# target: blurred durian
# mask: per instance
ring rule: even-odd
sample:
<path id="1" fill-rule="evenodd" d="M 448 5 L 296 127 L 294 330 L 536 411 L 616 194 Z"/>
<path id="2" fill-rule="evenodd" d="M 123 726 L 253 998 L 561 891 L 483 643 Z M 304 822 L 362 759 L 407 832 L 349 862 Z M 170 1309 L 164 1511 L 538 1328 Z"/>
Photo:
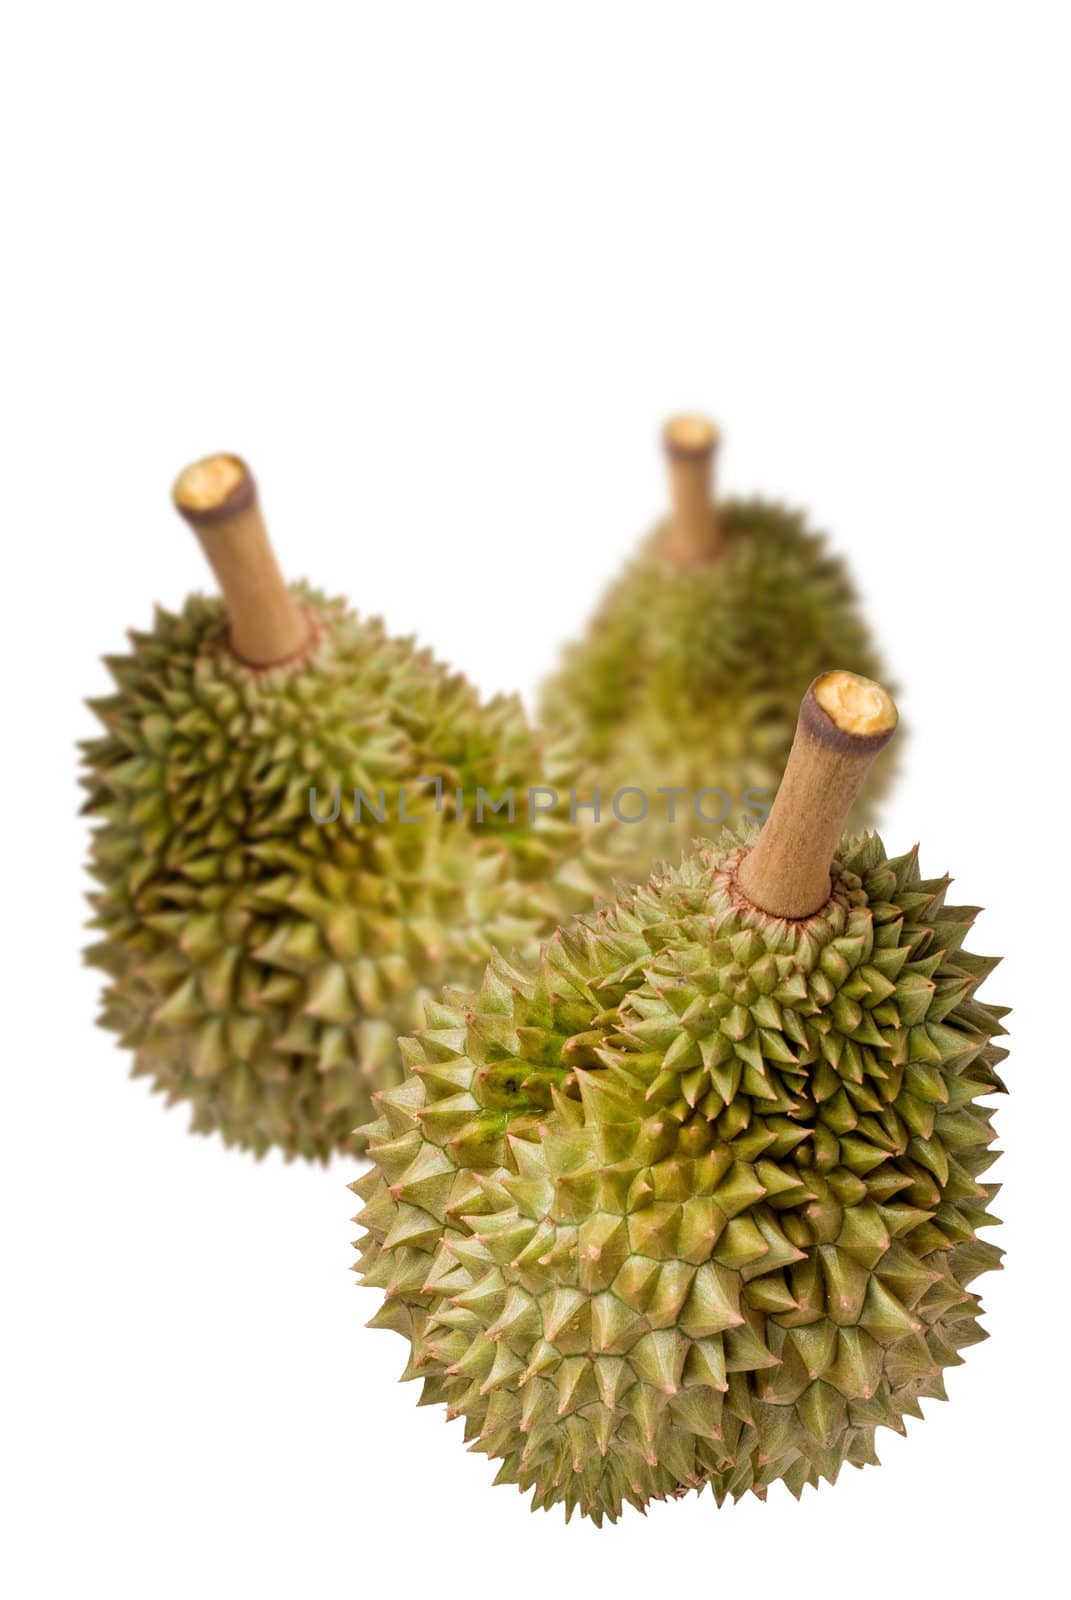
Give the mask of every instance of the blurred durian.
<path id="1" fill-rule="evenodd" d="M 566 647 L 558 671 L 542 686 L 540 716 L 549 741 L 573 748 L 588 802 L 598 789 L 601 817 L 617 815 L 624 827 L 622 871 L 642 879 L 655 859 L 677 860 L 696 836 L 715 838 L 724 826 L 764 817 L 788 755 L 801 696 L 815 675 L 838 665 L 873 679 L 885 676 L 845 563 L 798 513 L 762 499 L 714 500 L 712 474 L 719 432 L 703 417 L 684 415 L 670 419 L 662 432 L 671 485 L 672 513 L 651 532 L 602 599 L 583 637 Z M 851 817 L 852 826 L 868 826 L 885 774 L 872 778 Z"/>

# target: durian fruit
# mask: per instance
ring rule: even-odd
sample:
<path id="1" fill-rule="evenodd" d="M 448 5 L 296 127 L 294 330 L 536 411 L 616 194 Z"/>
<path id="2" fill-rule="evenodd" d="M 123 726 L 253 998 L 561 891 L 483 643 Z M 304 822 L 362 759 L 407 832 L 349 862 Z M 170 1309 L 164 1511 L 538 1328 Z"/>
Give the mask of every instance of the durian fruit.
<path id="1" fill-rule="evenodd" d="M 945 1397 L 941 1373 L 983 1334 L 972 1279 L 998 1264 L 1000 1252 L 977 1236 L 990 1217 L 991 1112 L 975 1102 L 999 1088 L 1001 1012 L 974 993 L 995 962 L 963 950 L 976 910 L 945 905 L 948 878 L 922 878 L 914 852 L 889 858 L 878 836 L 841 837 L 841 823 L 897 716 L 886 691 L 850 673 L 822 675 L 806 694 L 784 780 L 765 827 L 704 846 L 607 907 L 556 932 L 533 964 L 494 956 L 476 993 L 447 993 L 407 1049 L 408 1081 L 382 1094 L 370 1137 L 371 1172 L 359 1180 L 362 1280 L 386 1295 L 371 1325 L 397 1329 L 412 1345 L 405 1377 L 423 1380 L 423 1403 L 444 1402 L 472 1448 L 501 1462 L 496 1480 L 534 1490 L 533 1508 L 560 1504 L 596 1520 L 709 1485 L 718 1504 L 783 1480 L 792 1494 L 875 1459 L 875 1431 L 922 1415 L 921 1400 Z"/>
<path id="2" fill-rule="evenodd" d="M 550 815 L 529 828 L 520 795 L 513 822 L 502 809 L 471 825 L 479 785 L 495 798 L 539 768 L 539 747 L 516 699 L 481 702 L 473 687 L 427 652 L 309 587 L 285 585 L 268 541 L 252 476 L 237 457 L 217 456 L 191 465 L 178 479 L 173 499 L 203 544 L 227 603 L 195 596 L 177 613 L 160 611 L 150 632 L 133 633 L 130 654 L 108 660 L 117 692 L 93 704 L 106 733 L 86 744 L 87 811 L 99 824 L 92 847 L 95 923 L 102 936 L 88 956 L 109 975 L 102 1020 L 134 1052 L 134 1068 L 172 1101 L 190 1102 L 193 1128 L 261 1153 L 276 1145 L 289 1156 L 325 1157 L 371 1115 L 369 1091 L 401 1079 L 397 1036 L 423 1023 L 423 1000 L 447 983 L 476 983 L 490 952 L 545 935 L 574 904 L 590 906 L 595 883 L 569 845 L 577 830 Z M 354 822 L 354 790 L 368 798 Z"/>
<path id="3" fill-rule="evenodd" d="M 566 648 L 559 669 L 541 690 L 541 719 L 549 738 L 575 748 L 589 802 L 597 789 L 601 815 L 621 818 L 633 876 L 644 877 L 655 858 L 679 859 L 694 837 L 716 837 L 724 826 L 765 817 L 788 755 L 801 696 L 814 676 L 839 664 L 872 678 L 885 677 L 846 567 L 798 513 L 759 499 L 714 502 L 712 477 L 718 430 L 701 416 L 677 416 L 663 430 L 673 507 L 671 516 L 655 528 L 601 600 L 584 636 Z M 855 827 L 869 825 L 878 789 L 871 780 L 850 820 Z"/>

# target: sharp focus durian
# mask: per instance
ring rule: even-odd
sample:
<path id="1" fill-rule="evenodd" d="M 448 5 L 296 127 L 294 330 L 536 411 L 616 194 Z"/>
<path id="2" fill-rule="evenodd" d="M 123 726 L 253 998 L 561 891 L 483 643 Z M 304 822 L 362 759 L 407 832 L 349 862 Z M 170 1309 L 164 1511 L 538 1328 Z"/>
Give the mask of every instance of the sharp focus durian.
<path id="1" fill-rule="evenodd" d="M 835 672 L 808 691 L 784 781 L 764 829 L 705 846 L 608 907 L 556 932 L 532 965 L 493 957 L 477 993 L 446 995 L 408 1048 L 409 1080 L 379 1096 L 379 1119 L 370 1131 L 371 1173 L 360 1180 L 363 1281 L 386 1294 L 372 1325 L 399 1330 L 412 1345 L 406 1376 L 463 1421 L 468 1446 L 501 1462 L 496 1480 L 533 1490 L 533 1505 L 614 1520 L 623 1508 L 709 1487 L 718 1503 L 783 1482 L 795 1496 L 851 1465 L 874 1463 L 877 1428 L 904 1429 L 926 1398 L 944 1398 L 942 1372 L 983 1335 L 973 1280 L 1000 1260 L 977 1232 L 990 1224 L 991 1111 L 977 1102 L 998 1088 L 1002 1010 L 979 1001 L 975 991 L 995 963 L 963 949 L 976 909 L 946 905 L 947 878 L 922 878 L 915 852 L 889 858 L 879 838 L 839 835 L 868 763 L 890 736 L 896 711 L 883 689 Z"/>
<path id="2" fill-rule="evenodd" d="M 568 848 L 573 830 L 552 816 L 529 829 L 519 795 L 515 819 L 489 811 L 480 827 L 469 826 L 477 786 L 493 797 L 531 779 L 539 749 L 515 699 L 483 703 L 469 684 L 425 651 L 312 589 L 283 583 L 260 518 L 253 480 L 237 457 L 215 457 L 186 470 L 175 487 L 176 505 L 199 534 L 227 601 L 192 597 L 180 612 L 159 611 L 151 631 L 132 633 L 130 654 L 108 660 L 117 691 L 93 704 L 106 733 L 86 744 L 87 812 L 98 821 L 92 848 L 95 924 L 102 936 L 88 956 L 109 975 L 102 1020 L 134 1051 L 134 1072 L 193 1109 L 192 1127 L 261 1153 L 276 1145 L 288 1155 L 324 1158 L 372 1114 L 368 1092 L 402 1077 L 397 1037 L 422 1023 L 424 999 L 448 983 L 475 983 L 490 953 L 551 932 L 567 899 L 590 906 L 594 886 Z M 354 822 L 354 791 L 368 801 Z"/>
<path id="3" fill-rule="evenodd" d="M 603 816 L 619 815 L 634 876 L 644 877 L 655 858 L 677 861 L 695 836 L 716 837 L 723 826 L 765 816 L 790 749 L 800 698 L 813 677 L 838 665 L 883 680 L 884 674 L 845 565 L 797 512 L 760 499 L 713 501 L 712 481 L 717 431 L 701 417 L 671 418 L 664 431 L 673 503 L 672 516 L 656 527 L 604 596 L 584 636 L 565 649 L 560 668 L 541 691 L 541 719 L 549 737 L 575 748 L 589 801 L 597 788 Z M 877 793 L 872 779 L 849 821 L 853 827 L 869 826 Z"/>

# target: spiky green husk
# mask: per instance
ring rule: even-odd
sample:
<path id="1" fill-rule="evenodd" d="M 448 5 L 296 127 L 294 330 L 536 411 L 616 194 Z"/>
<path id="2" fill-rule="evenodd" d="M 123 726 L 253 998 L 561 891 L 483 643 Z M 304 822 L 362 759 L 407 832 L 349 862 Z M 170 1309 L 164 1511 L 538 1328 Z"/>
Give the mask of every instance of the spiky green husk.
<path id="1" fill-rule="evenodd" d="M 745 902 L 734 881 L 742 845 L 704 850 L 615 905 L 557 932 L 531 969 L 493 958 L 478 994 L 446 996 L 408 1049 L 410 1079 L 379 1097 L 381 1117 L 369 1132 L 373 1171 L 353 1186 L 363 1200 L 362 1282 L 386 1291 L 374 1324 L 400 1330 L 413 1347 L 405 1376 L 423 1378 L 423 1398 L 463 1416 L 470 1446 L 502 1461 L 497 1481 L 534 1489 L 533 1507 L 562 1503 L 596 1519 L 709 1484 L 718 1502 L 783 1481 L 795 1495 L 851 1464 L 873 1463 L 875 1430 L 921 1414 L 920 1399 L 944 1396 L 941 1372 L 983 1334 L 969 1281 L 998 1263 L 1000 1251 L 976 1238 L 995 1188 L 978 1180 L 993 1159 L 989 1111 L 974 1102 L 999 1087 L 1001 1011 L 978 1002 L 973 992 L 994 963 L 961 949 L 975 910 L 944 906 L 947 879 L 922 881 L 914 854 L 890 860 L 874 836 L 843 844 L 829 904 L 802 924 L 773 920 Z"/>
<path id="2" fill-rule="evenodd" d="M 180 614 L 159 612 L 153 631 L 133 634 L 131 654 L 108 661 L 118 692 L 93 704 L 108 732 L 85 745 L 89 813 L 100 821 L 92 849 L 95 923 L 104 936 L 88 957 L 110 975 L 102 1019 L 134 1052 L 134 1068 L 169 1097 L 193 1104 L 193 1127 L 262 1153 L 274 1144 L 290 1155 L 324 1158 L 372 1114 L 369 1093 L 402 1077 L 396 1038 L 422 1023 L 424 999 L 448 983 L 475 983 L 491 951 L 546 934 L 586 890 L 583 863 L 568 859 L 572 830 L 553 817 L 537 830 L 490 813 L 478 830 L 452 816 L 454 786 L 466 789 L 468 817 L 477 784 L 496 795 L 537 765 L 537 744 L 515 700 L 482 704 L 469 684 L 406 639 L 390 638 L 378 620 L 359 620 L 343 604 L 303 588 L 296 591 L 316 630 L 316 649 L 301 667 L 257 674 L 237 663 L 226 648 L 222 604 L 195 596 Z M 385 802 L 385 824 L 352 820 L 353 789 Z M 310 817 L 310 788 L 327 816 L 336 785 L 342 794 L 339 820 L 320 826 Z M 435 774 L 444 778 L 444 809 L 436 812 L 433 790 L 414 781 Z M 403 787 L 407 814 L 419 822 L 398 821 Z"/>
<path id="3" fill-rule="evenodd" d="M 658 554 L 664 529 L 657 529 L 607 592 L 583 638 L 566 649 L 560 670 L 543 686 L 540 717 L 549 737 L 572 744 L 582 765 L 585 790 L 599 789 L 605 814 L 617 789 L 635 785 L 650 797 L 649 819 L 627 828 L 633 875 L 642 880 L 654 859 L 677 860 L 695 837 L 716 837 L 723 824 L 761 819 L 780 781 L 794 732 L 801 696 L 817 674 L 838 666 L 887 683 L 844 564 L 796 513 L 758 500 L 728 502 L 720 509 L 725 550 L 713 565 L 681 573 Z M 879 790 L 871 780 L 851 817 L 852 828 L 868 826 Z M 686 790 L 670 822 L 668 798 L 657 793 L 660 786 Z M 706 788 L 724 790 L 727 800 L 708 794 L 697 813 L 691 797 Z M 639 801 L 622 800 L 622 810 L 637 816 Z M 891 769 L 883 763 L 876 782 L 885 785 Z"/>

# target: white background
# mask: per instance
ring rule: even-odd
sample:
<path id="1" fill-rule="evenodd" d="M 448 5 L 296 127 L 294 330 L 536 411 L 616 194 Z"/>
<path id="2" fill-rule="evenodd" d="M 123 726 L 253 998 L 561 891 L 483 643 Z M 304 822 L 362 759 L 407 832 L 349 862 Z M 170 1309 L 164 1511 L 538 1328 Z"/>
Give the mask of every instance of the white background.
<path id="1" fill-rule="evenodd" d="M 113 5 L 35 5 L 6 29 L 0 90 L 4 167 L 2 636 L 5 655 L 3 1161 L 5 1563 L 12 1598 L 255 1596 L 640 1594 L 993 1595 L 1014 1581 L 1055 1595 L 1067 1447 L 1066 829 L 1069 258 L 1067 227 L 1067 10 L 1058 4 L 495 4 Z M 254 463 L 282 562 L 432 643 L 487 689 L 531 688 L 664 499 L 655 431 L 667 410 L 712 410 L 725 425 L 722 484 L 803 503 L 849 555 L 897 677 L 912 737 L 883 832 L 895 850 L 921 838 L 926 872 L 953 871 L 960 899 L 986 905 L 973 946 L 1008 957 L 986 993 L 1015 1007 L 1010 1099 L 1000 1109 L 1006 1273 L 983 1281 L 991 1339 L 950 1376 L 951 1402 L 880 1446 L 884 1464 L 793 1502 L 783 1490 L 718 1514 L 709 1496 L 661 1506 L 602 1531 L 529 1509 L 398 1376 L 402 1341 L 362 1329 L 377 1300 L 351 1286 L 349 1163 L 318 1171 L 224 1153 L 127 1077 L 122 1052 L 92 1025 L 98 978 L 78 968 L 84 887 L 72 744 L 94 726 L 80 699 L 107 686 L 96 657 L 207 577 L 194 542 L 168 508 L 170 478 L 192 455 L 230 447 Z"/>

